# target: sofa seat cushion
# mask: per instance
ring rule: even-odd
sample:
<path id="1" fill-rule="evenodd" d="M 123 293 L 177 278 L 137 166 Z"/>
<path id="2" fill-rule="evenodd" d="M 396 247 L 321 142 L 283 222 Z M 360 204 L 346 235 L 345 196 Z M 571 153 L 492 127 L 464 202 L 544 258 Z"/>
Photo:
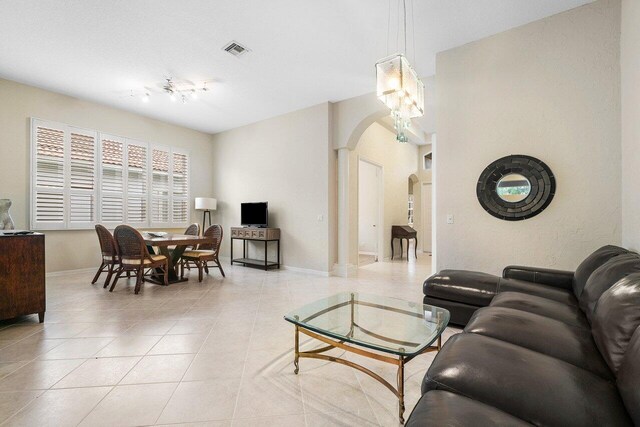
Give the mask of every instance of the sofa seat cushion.
<path id="1" fill-rule="evenodd" d="M 434 360 L 425 377 L 423 384 L 423 393 L 433 390 L 444 390 L 459 394 L 494 407 L 532 424 L 563 426 L 603 426 L 607 425 L 626 426 L 632 423 L 614 384 L 590 372 L 558 359 L 497 339 L 470 333 L 463 333 L 454 336 L 448 340 Z"/>
<path id="2" fill-rule="evenodd" d="M 558 320 L 571 325 L 587 329 L 590 328 L 585 316 L 577 306 L 564 304 L 560 302 L 537 296 L 516 292 L 504 292 L 497 295 L 491 303 L 491 307 L 502 307 L 515 309 L 532 313 Z"/>
<path id="3" fill-rule="evenodd" d="M 406 423 L 406 427 L 439 426 L 463 427 L 472 426 L 530 426 L 530 424 L 523 421 L 495 408 L 457 394 L 445 391 L 434 390 L 423 395 L 416 405 Z"/>
<path id="4" fill-rule="evenodd" d="M 478 272 L 462 270 L 443 270 L 438 273 L 431 276 L 424 282 L 423 289 L 425 296 L 431 297 L 473 305 L 479 307 L 487 306 L 491 301 L 497 292 L 499 277 L 494 275 Z"/>
<path id="5" fill-rule="evenodd" d="M 572 291 L 566 290 L 551 286 L 539 284 L 521 280 L 500 278 L 499 282 L 498 293 L 503 292 L 519 292 L 542 297 L 570 305 L 577 305 L 578 303 Z"/>
<path id="6" fill-rule="evenodd" d="M 537 352 L 551 356 L 592 372 L 606 379 L 613 380 L 614 376 L 598 350 L 591 334 L 590 330 L 569 325 L 557 320 L 524 311 L 501 307 L 486 307 L 478 310 L 466 326 L 465 331 L 495 338 L 533 350 Z"/>

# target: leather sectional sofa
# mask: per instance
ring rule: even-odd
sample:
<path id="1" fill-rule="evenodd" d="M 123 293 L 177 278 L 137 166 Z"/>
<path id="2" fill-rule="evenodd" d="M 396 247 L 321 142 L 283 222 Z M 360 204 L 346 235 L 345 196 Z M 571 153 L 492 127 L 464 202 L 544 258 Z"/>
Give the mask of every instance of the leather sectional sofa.
<path id="1" fill-rule="evenodd" d="M 619 426 L 640 425 L 640 255 L 621 248 L 606 245 L 592 254 L 573 272 L 524 267 L 507 267 L 501 277 L 475 272 L 445 270 L 427 279 L 424 286 L 426 303 L 449 308 L 455 323 L 466 324 L 463 332 L 449 339 L 435 358 L 423 381 L 422 396 L 407 422 L 407 426 L 441 425 L 452 426 L 512 426 L 527 425 L 556 426 Z"/>

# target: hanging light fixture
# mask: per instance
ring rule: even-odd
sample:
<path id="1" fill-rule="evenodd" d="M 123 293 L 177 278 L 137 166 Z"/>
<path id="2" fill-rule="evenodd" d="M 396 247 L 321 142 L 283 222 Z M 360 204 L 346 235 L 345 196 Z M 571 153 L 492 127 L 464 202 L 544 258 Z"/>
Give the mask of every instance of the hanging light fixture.
<path id="1" fill-rule="evenodd" d="M 403 11 L 404 53 L 397 53 L 380 60 L 376 63 L 377 97 L 390 109 L 397 135 L 396 140 L 402 143 L 408 142 L 408 136 L 404 133 L 411 127 L 411 118 L 424 116 L 424 85 L 411 65 L 405 55 L 407 43 L 406 12 L 406 0 L 402 0 Z"/>

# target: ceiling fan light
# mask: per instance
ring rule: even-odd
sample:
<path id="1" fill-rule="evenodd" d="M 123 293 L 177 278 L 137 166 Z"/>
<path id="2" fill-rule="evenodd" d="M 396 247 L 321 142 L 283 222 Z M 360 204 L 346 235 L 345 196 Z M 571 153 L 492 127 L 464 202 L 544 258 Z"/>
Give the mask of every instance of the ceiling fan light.
<path id="1" fill-rule="evenodd" d="M 148 103 L 150 100 L 150 95 L 149 93 L 145 93 L 142 97 L 142 99 L 141 97 L 143 103 Z"/>
<path id="2" fill-rule="evenodd" d="M 195 89 L 192 89 L 191 92 L 191 98 L 194 99 L 194 100 L 198 98 L 198 97 L 197 93 Z"/>

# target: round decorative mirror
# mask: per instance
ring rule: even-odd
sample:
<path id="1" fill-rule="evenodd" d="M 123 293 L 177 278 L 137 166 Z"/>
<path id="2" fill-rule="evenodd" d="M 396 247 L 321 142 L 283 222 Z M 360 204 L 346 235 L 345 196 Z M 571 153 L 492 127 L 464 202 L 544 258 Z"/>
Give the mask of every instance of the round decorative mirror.
<path id="1" fill-rule="evenodd" d="M 477 184 L 477 196 L 480 203 L 485 210 L 493 216 L 504 220 L 515 221 L 530 218 L 542 212 L 550 203 L 554 197 L 556 184 L 552 171 L 546 164 L 538 159 L 524 155 L 512 155 L 497 160 L 488 166 L 482 173 Z"/>

